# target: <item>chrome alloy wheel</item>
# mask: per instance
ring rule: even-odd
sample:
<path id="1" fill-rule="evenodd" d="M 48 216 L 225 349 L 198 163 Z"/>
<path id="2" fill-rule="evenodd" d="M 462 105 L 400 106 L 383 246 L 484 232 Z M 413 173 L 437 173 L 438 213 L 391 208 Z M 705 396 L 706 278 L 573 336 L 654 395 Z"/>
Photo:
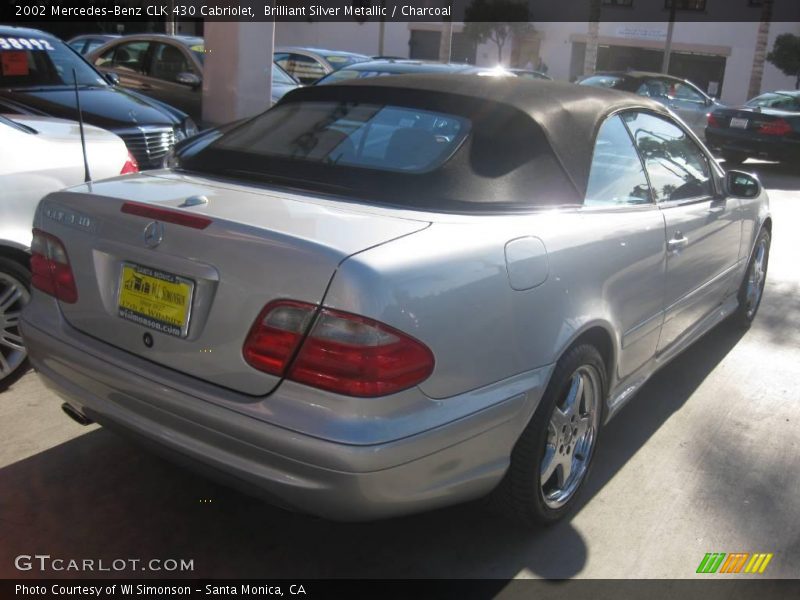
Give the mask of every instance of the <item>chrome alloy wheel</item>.
<path id="1" fill-rule="evenodd" d="M 557 509 L 565 505 L 577 491 L 588 470 L 597 437 L 602 410 L 601 377 L 594 366 L 584 365 L 576 370 L 571 377 L 565 396 L 554 408 L 549 423 L 544 453 L 541 463 L 540 482 L 544 502 L 550 509 Z"/>
<path id="2" fill-rule="evenodd" d="M 745 299 L 746 303 L 746 315 L 747 319 L 752 319 L 757 311 L 763 292 L 766 277 L 767 245 L 767 239 L 762 237 L 758 244 L 755 251 L 754 258 L 747 276 L 747 282 Z"/>
<path id="3" fill-rule="evenodd" d="M 15 372 L 25 360 L 27 355 L 19 329 L 19 320 L 23 306 L 30 300 L 30 295 L 25 285 L 9 274 L 0 271 L 0 381 L 4 380 Z"/>

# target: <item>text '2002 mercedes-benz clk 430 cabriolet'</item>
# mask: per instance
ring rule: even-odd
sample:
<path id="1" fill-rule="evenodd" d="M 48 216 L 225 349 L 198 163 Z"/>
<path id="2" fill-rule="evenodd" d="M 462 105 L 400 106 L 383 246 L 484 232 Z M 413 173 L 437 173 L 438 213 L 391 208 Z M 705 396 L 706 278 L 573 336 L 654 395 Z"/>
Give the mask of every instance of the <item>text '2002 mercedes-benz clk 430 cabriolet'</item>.
<path id="1" fill-rule="evenodd" d="M 633 95 L 554 82 L 464 76 L 440 77 L 421 75 L 364 80 L 293 91 L 272 109 L 225 131 L 202 135 L 182 149 L 170 168 L 76 187 L 43 198 L 34 221 L 32 298 L 23 315 L 22 329 L 33 363 L 76 420 L 91 420 L 126 431 L 172 456 L 265 495 L 277 504 L 339 520 L 371 519 L 429 509 L 492 494 L 493 504 L 526 523 L 555 521 L 572 507 L 589 469 L 602 427 L 657 369 L 726 317 L 747 325 L 759 307 L 767 265 L 771 226 L 766 195 L 754 176 L 723 171 L 689 129 L 661 105 Z"/>

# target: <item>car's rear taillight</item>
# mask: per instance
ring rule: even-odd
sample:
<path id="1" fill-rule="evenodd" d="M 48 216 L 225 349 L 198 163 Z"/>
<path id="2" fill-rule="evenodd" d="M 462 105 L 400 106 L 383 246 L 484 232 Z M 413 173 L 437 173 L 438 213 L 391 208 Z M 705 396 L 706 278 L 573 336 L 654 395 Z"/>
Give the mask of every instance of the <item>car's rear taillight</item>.
<path id="1" fill-rule="evenodd" d="M 120 172 L 121 175 L 135 173 L 139 172 L 139 167 L 137 162 L 134 156 L 128 151 L 128 156 L 126 161 L 123 166 Z"/>
<path id="2" fill-rule="evenodd" d="M 245 360 L 256 369 L 278 376 L 284 376 L 287 367 L 302 340 L 317 309 L 313 304 L 289 301 L 278 301 L 269 304 L 264 308 L 252 327 L 244 344 L 243 351 Z"/>
<path id="3" fill-rule="evenodd" d="M 768 135 L 782 136 L 794 131 L 790 123 L 784 119 L 780 118 L 773 121 L 762 123 L 757 132 Z"/>
<path id="4" fill-rule="evenodd" d="M 350 396 L 371 397 L 392 394 L 416 385 L 430 376 L 434 366 L 433 353 L 421 342 L 389 326 L 365 317 L 294 301 L 279 301 L 270 304 L 262 312 L 250 332 L 243 348 L 245 358 L 250 365 L 260 370 L 315 387 Z"/>
<path id="5" fill-rule="evenodd" d="M 31 249 L 31 284 L 36 288 L 67 303 L 74 303 L 79 299 L 75 280 L 67 253 L 63 244 L 56 236 L 34 228 Z"/>
<path id="6" fill-rule="evenodd" d="M 713 113 L 708 113 L 707 116 L 707 126 L 712 128 L 716 128 L 720 127 L 720 124 L 718 120 Z"/>

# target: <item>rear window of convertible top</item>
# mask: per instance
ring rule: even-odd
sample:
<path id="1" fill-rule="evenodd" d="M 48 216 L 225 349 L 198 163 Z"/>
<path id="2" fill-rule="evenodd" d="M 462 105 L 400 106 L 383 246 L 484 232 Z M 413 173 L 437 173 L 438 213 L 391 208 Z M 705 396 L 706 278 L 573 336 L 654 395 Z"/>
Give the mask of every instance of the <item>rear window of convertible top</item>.
<path id="1" fill-rule="evenodd" d="M 335 165 L 411 173 L 418 173 L 432 170 L 448 159 L 455 151 L 470 129 L 470 121 L 463 117 L 413 108 L 359 103 L 321 102 L 296 102 L 277 106 L 256 119 L 222 137 L 215 145 L 218 149 L 257 155 Z"/>
<path id="2" fill-rule="evenodd" d="M 417 90 L 338 89 L 330 85 L 318 93 L 332 97 L 290 99 L 218 136 L 209 136 L 179 153 L 178 168 L 184 171 L 324 193 L 352 201 L 449 212 L 494 212 L 523 211 L 531 207 L 581 204 L 579 195 L 541 128 L 530 115 L 506 103 L 466 95 L 422 93 Z M 391 95 L 398 99 L 381 101 Z"/>

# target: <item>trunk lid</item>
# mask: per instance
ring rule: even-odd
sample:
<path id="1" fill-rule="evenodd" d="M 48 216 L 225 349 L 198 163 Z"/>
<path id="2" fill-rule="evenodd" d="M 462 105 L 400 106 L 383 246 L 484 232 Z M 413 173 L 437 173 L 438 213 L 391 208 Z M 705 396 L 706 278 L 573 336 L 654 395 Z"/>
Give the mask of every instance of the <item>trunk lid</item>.
<path id="1" fill-rule="evenodd" d="M 59 303 L 65 319 L 78 330 L 161 365 L 243 393 L 259 396 L 269 394 L 279 382 L 279 378 L 253 369 L 242 357 L 242 346 L 257 315 L 268 302 L 282 298 L 321 304 L 331 278 L 340 262 L 352 254 L 426 228 L 430 224 L 402 212 L 361 206 L 299 193 L 244 186 L 166 172 L 107 180 L 80 187 L 48 196 L 40 206 L 37 225 L 64 241 L 77 283 L 78 300 L 75 304 Z M 180 308 L 172 315 L 179 320 L 188 312 L 188 324 L 184 329 L 173 324 L 158 332 L 140 318 L 153 306 L 132 298 L 150 290 L 147 286 L 163 288 Z M 136 207 L 154 207 L 208 218 L 211 222 L 204 230 L 122 211 L 126 202 Z M 161 242 L 153 245 L 155 235 L 145 242 L 145 228 L 156 220 L 163 225 Z M 127 318 L 120 316 L 121 293 L 124 299 L 122 308 Z"/>
<path id="2" fill-rule="evenodd" d="M 800 114 L 796 112 L 767 108 L 740 107 L 714 110 L 713 114 L 720 128 L 730 130 L 728 132 L 750 136 L 765 136 L 759 131 L 761 127 L 780 120 L 788 122 L 792 127 L 794 136 L 800 129 Z"/>

